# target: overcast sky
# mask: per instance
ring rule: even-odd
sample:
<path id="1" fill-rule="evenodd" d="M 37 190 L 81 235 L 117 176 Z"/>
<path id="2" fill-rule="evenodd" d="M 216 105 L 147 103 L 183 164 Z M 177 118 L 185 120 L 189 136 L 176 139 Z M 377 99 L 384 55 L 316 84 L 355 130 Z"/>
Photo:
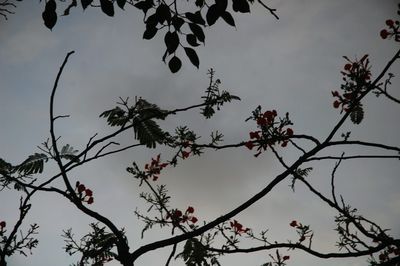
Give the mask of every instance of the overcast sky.
<path id="1" fill-rule="evenodd" d="M 43 6 L 35 1 L 26 0 L 18 4 L 15 15 L 0 21 L 0 157 L 15 164 L 37 151 L 36 147 L 49 136 L 49 96 L 58 69 L 67 52 L 74 50 L 61 79 L 56 97 L 56 114 L 70 114 L 68 119 L 59 120 L 56 125 L 56 133 L 62 136 L 61 142 L 82 150 L 93 133 L 107 133 L 106 122 L 98 117 L 101 112 L 114 106 L 119 97 L 141 96 L 165 109 L 182 107 L 198 103 L 208 83 L 207 69 L 213 67 L 224 88 L 241 97 L 242 101 L 227 105 L 210 120 L 205 120 L 196 110 L 168 119 L 163 125 L 169 129 L 186 124 L 199 133 L 205 143 L 211 131 L 218 130 L 224 134 L 226 143 L 245 141 L 254 125 L 244 121 L 258 104 L 281 114 L 289 111 L 295 132 L 309 134 L 322 139 L 339 119 L 339 112 L 332 108 L 331 90 L 339 89 L 341 78 L 340 71 L 345 62 L 341 56 L 359 57 L 369 53 L 372 64 L 372 74 L 376 75 L 396 51 L 398 45 L 380 39 L 379 34 L 386 19 L 396 15 L 396 1 L 356 0 L 317 1 L 313 0 L 267 1 L 270 6 L 278 9 L 279 21 L 255 3 L 251 15 L 236 15 L 236 29 L 221 21 L 206 31 L 206 45 L 199 48 L 200 69 L 193 67 L 179 50 L 184 62 L 180 72 L 173 75 L 161 61 L 164 49 L 162 36 L 150 41 L 141 39 L 143 31 L 142 12 L 128 6 L 125 12 L 118 10 L 114 18 L 108 18 L 97 9 L 90 8 L 83 13 L 80 7 L 71 11 L 71 16 L 60 18 L 52 32 L 45 28 L 41 16 Z M 184 209 L 189 205 L 194 206 L 200 221 L 209 221 L 229 211 L 258 192 L 283 169 L 268 152 L 255 159 L 252 152 L 244 148 L 217 152 L 207 151 L 203 157 L 186 159 L 178 168 L 165 170 L 158 182 L 168 185 L 174 207 Z M 140 240 L 141 224 L 132 213 L 137 209 L 144 211 L 148 208 L 137 197 L 142 190 L 124 169 L 134 161 L 142 165 L 160 152 L 166 160 L 171 152 L 165 149 L 148 150 L 140 148 L 89 164 L 71 173 L 70 179 L 79 180 L 92 189 L 96 198 L 92 208 L 112 218 L 119 227 L 125 227 L 132 249 L 166 236 L 169 232 L 151 231 Z M 313 247 L 321 251 L 335 251 L 334 212 L 318 200 L 299 184 L 294 194 L 286 180 L 279 185 L 269 195 L 236 218 L 256 232 L 269 228 L 271 240 L 282 241 L 298 239 L 288 224 L 295 219 L 311 225 L 315 232 Z M 400 237 L 399 160 L 344 162 L 337 174 L 337 190 L 350 205 L 359 209 L 361 214 L 392 230 L 393 236 Z M 25 224 L 36 222 L 40 225 L 39 245 L 28 258 L 16 255 L 10 259 L 9 265 L 68 265 L 75 261 L 63 251 L 62 230 L 72 227 L 78 236 L 85 233 L 91 220 L 76 210 L 66 200 L 55 194 L 42 194 L 34 196 L 33 207 Z M 371 95 L 365 99 L 366 118 L 360 126 L 346 124 L 341 132 L 352 131 L 351 138 L 399 146 L 399 106 Z M 290 265 L 365 265 L 365 259 L 321 260 L 302 253 L 290 251 Z M 10 227 L 17 218 L 18 194 L 2 191 L 0 195 L 0 220 L 6 220 Z M 329 192 L 329 179 L 334 161 L 313 165 L 315 170 L 309 179 L 324 192 Z M 268 261 L 268 252 L 256 254 L 227 256 L 223 259 L 224 265 L 260 265 Z M 145 254 L 135 265 L 164 265 L 170 250 L 166 249 Z M 391 88 L 394 96 L 400 97 L 399 83 L 396 78 Z M 126 144 L 134 138 L 128 134 L 117 140 Z M 296 154 L 289 148 L 283 153 L 292 161 Z M 54 168 L 49 167 L 42 178 L 52 175 Z M 397 62 L 391 72 L 400 74 L 400 68 Z M 338 155 L 343 151 L 335 149 L 331 153 Z"/>

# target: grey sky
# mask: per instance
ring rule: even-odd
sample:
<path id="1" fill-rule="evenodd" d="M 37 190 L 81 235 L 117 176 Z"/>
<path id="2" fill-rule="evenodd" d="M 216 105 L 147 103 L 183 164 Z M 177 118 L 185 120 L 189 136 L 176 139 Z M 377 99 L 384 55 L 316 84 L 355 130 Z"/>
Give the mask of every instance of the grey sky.
<path id="1" fill-rule="evenodd" d="M 179 74 L 171 74 L 161 60 L 164 50 L 162 36 L 149 41 L 141 39 L 144 28 L 141 11 L 128 7 L 126 12 L 118 11 L 115 18 L 109 18 L 92 8 L 83 13 L 80 7 L 72 11 L 70 16 L 60 19 L 52 32 L 45 28 L 41 18 L 42 6 L 35 1 L 25 0 L 19 4 L 15 14 L 0 22 L 0 145 L 1 157 L 16 164 L 37 151 L 36 147 L 48 137 L 48 99 L 59 66 L 68 51 L 75 50 L 62 76 L 56 98 L 57 114 L 70 114 L 70 118 L 58 121 L 56 129 L 63 141 L 81 150 L 93 134 L 107 132 L 106 122 L 98 117 L 101 112 L 114 106 L 119 97 L 141 96 L 165 109 L 180 107 L 198 103 L 208 83 L 207 69 L 213 67 L 224 88 L 241 97 L 242 101 L 227 105 L 211 120 L 205 120 L 196 110 L 168 119 L 164 126 L 171 129 L 179 125 L 188 125 L 206 140 L 210 132 L 219 129 L 225 136 L 226 142 L 237 142 L 248 139 L 248 133 L 255 125 L 243 122 L 257 105 L 276 110 L 281 114 L 289 112 L 296 132 L 323 138 L 339 118 L 339 112 L 332 108 L 331 90 L 339 89 L 344 55 L 361 57 L 369 53 L 372 63 L 372 72 L 375 76 L 399 47 L 395 43 L 381 40 L 378 35 L 386 19 L 395 16 L 396 1 L 358 0 L 315 1 L 311 0 L 269 1 L 270 6 L 277 8 L 281 18 L 278 22 L 262 8 L 252 10 L 252 15 L 237 15 L 236 29 L 220 21 L 206 32 L 206 45 L 199 48 L 200 66 L 199 71 L 185 59 Z M 173 205 L 182 210 L 192 204 L 201 221 L 209 221 L 230 210 L 256 193 L 283 169 L 268 152 L 256 159 L 246 148 L 215 152 L 209 151 L 202 157 L 188 159 L 175 169 L 167 169 L 158 181 L 169 188 Z M 142 190 L 124 169 L 134 161 L 143 164 L 161 152 L 166 160 L 169 153 L 166 149 L 147 150 L 140 148 L 89 164 L 71 174 L 71 178 L 81 181 L 93 189 L 96 198 L 93 208 L 113 218 L 118 226 L 125 227 L 132 247 L 136 248 L 145 243 L 167 236 L 168 232 L 150 231 L 143 240 L 139 238 L 142 225 L 132 213 L 136 209 L 147 210 L 137 195 Z M 290 181 L 285 181 L 266 197 L 237 217 L 243 224 L 257 231 L 269 228 L 271 239 L 282 241 L 298 237 L 288 224 L 294 219 L 310 224 L 315 231 L 314 248 L 323 251 L 336 251 L 333 212 L 300 185 L 294 194 L 288 186 Z M 351 205 L 359 209 L 361 214 L 392 230 L 392 234 L 398 237 L 400 233 L 399 161 L 363 161 L 344 163 L 337 175 L 338 190 Z M 62 250 L 61 230 L 72 227 L 78 236 L 86 232 L 91 221 L 56 194 L 41 194 L 34 197 L 32 210 L 25 224 L 36 222 L 40 224 L 39 245 L 28 258 L 17 256 L 11 258 L 10 265 L 67 265 L 75 261 Z M 347 123 L 343 131 L 352 130 L 352 138 L 399 146 L 399 106 L 370 95 L 366 100 L 366 119 L 359 127 Z M 365 265 L 365 259 L 321 260 L 292 250 L 290 265 Z M 0 192 L 0 220 L 14 221 L 17 214 L 18 196 L 8 192 Z M 310 180 L 324 192 L 329 191 L 329 177 L 334 161 L 316 165 Z M 229 265 L 260 265 L 268 260 L 268 252 L 258 254 L 227 256 L 221 261 Z M 136 265 L 164 265 L 170 249 L 145 254 Z M 399 82 L 395 79 L 391 88 L 394 95 L 400 97 Z M 291 161 L 296 158 L 292 149 L 283 152 Z M 128 134 L 119 140 L 127 144 L 133 137 Z M 398 62 L 391 72 L 400 73 Z M 46 174 L 50 175 L 55 168 L 50 166 Z M 339 155 L 342 150 L 331 150 Z"/>

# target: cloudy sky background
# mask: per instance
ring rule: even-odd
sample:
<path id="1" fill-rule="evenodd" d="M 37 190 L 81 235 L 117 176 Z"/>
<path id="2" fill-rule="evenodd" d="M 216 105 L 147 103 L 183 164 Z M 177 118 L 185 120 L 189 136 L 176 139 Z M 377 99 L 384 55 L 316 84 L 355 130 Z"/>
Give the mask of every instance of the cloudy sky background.
<path id="1" fill-rule="evenodd" d="M 48 109 L 49 95 L 59 67 L 67 52 L 75 50 L 64 71 L 56 97 L 56 114 L 70 114 L 68 119 L 59 120 L 56 125 L 56 133 L 62 136 L 61 142 L 82 150 L 93 133 L 104 134 L 109 131 L 104 120 L 97 117 L 101 112 L 114 106 L 119 97 L 141 96 L 165 109 L 182 107 L 198 103 L 208 83 L 207 69 L 213 67 L 224 88 L 241 97 L 242 101 L 227 105 L 210 120 L 206 120 L 195 110 L 168 119 L 162 126 L 171 130 L 178 125 L 187 125 L 199 133 L 205 143 L 211 131 L 221 130 L 227 143 L 245 141 L 254 124 L 243 122 L 258 104 L 265 109 L 276 109 L 281 115 L 289 111 L 295 132 L 324 138 L 339 118 L 338 111 L 332 108 L 331 90 L 339 88 L 341 80 L 340 70 L 344 65 L 343 55 L 360 57 L 369 53 L 372 63 L 372 72 L 375 77 L 399 46 L 379 38 L 379 32 L 384 26 L 384 21 L 396 15 L 396 1 L 322 1 L 276 1 L 267 3 L 278 9 L 279 21 L 255 4 L 251 15 L 236 15 L 236 29 L 219 20 L 213 28 L 206 30 L 206 46 L 199 48 L 200 70 L 193 67 L 179 50 L 184 62 L 179 74 L 172 74 L 161 61 L 164 48 L 162 36 L 148 42 L 141 38 L 144 29 L 141 12 L 128 6 L 125 12 L 118 10 L 114 18 L 108 18 L 96 9 L 90 8 L 83 14 L 81 8 L 73 9 L 70 16 L 60 19 L 52 32 L 44 27 L 41 17 L 43 6 L 34 1 L 20 2 L 15 14 L 0 22 L 0 124 L 0 157 L 15 164 L 19 163 L 31 154 L 38 151 L 36 147 L 49 136 Z M 207 151 L 203 157 L 186 159 L 178 168 L 165 170 L 158 182 L 167 184 L 174 207 L 184 209 L 189 205 L 194 206 L 199 220 L 209 221 L 229 211 L 259 191 L 283 169 L 268 152 L 256 158 L 245 148 L 217 152 Z M 140 240 L 141 225 L 132 212 L 137 208 L 144 211 L 148 209 L 138 197 L 142 190 L 124 169 L 134 161 L 142 165 L 160 152 L 166 160 L 172 151 L 162 148 L 154 150 L 140 148 L 84 165 L 69 175 L 72 180 L 79 180 L 94 190 L 95 202 L 92 208 L 113 219 L 119 227 L 125 227 L 132 249 L 167 236 L 169 232 L 153 231 Z M 322 251 L 335 251 L 334 212 L 299 185 L 294 193 L 289 189 L 289 180 L 281 183 L 266 197 L 236 218 L 256 232 L 269 228 L 271 240 L 282 241 L 298 238 L 288 223 L 295 219 L 311 225 L 315 233 L 313 248 Z M 361 214 L 392 230 L 392 234 L 398 237 L 400 233 L 399 165 L 397 160 L 380 161 L 363 160 L 343 163 L 337 174 L 337 190 L 349 204 L 359 209 Z M 13 255 L 8 265 L 67 265 L 75 261 L 63 251 L 62 230 L 72 227 L 78 236 L 85 233 L 91 220 L 79 212 L 70 204 L 56 194 L 43 194 L 34 196 L 33 207 L 25 224 L 36 222 L 40 225 L 39 246 L 29 258 Z M 359 127 L 347 123 L 341 132 L 352 131 L 352 138 L 399 146 L 398 105 L 372 95 L 366 98 L 366 118 Z M 322 260 L 292 250 L 290 265 L 365 265 L 365 259 Z M 3 190 L 0 195 L 0 220 L 6 220 L 10 227 L 17 217 L 18 195 Z M 309 180 L 324 192 L 329 192 L 329 176 L 334 165 L 332 161 L 312 165 L 315 169 Z M 268 261 L 268 252 L 256 254 L 227 256 L 221 260 L 226 265 L 260 265 Z M 164 265 L 171 249 L 163 249 L 145 255 L 137 261 L 137 265 Z M 399 82 L 395 79 L 391 88 L 393 95 L 400 97 Z M 281 152 L 290 160 L 296 159 L 296 153 L 290 148 Z M 131 143 L 131 132 L 117 139 L 122 144 Z M 54 173 L 54 167 L 49 166 L 42 179 Z M 347 154 L 368 151 L 351 148 Z M 399 73 L 400 68 L 397 62 L 391 72 Z M 343 150 L 332 149 L 331 154 L 339 155 Z"/>

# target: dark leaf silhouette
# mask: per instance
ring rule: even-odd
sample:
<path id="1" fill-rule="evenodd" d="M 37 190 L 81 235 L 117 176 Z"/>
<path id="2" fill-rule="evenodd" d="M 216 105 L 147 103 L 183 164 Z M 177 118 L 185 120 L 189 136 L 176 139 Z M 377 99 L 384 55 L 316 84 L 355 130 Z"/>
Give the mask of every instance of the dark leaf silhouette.
<path id="1" fill-rule="evenodd" d="M 101 10 L 107 15 L 112 17 L 113 15 L 114 17 L 114 9 L 113 2 L 112 2 L 109 0 L 100 0 Z"/>
<path id="2" fill-rule="evenodd" d="M 42 17 L 44 21 L 45 26 L 51 30 L 55 25 L 57 21 L 56 4 L 55 0 L 50 0 L 46 3 L 44 12 L 42 13 Z"/>
<path id="3" fill-rule="evenodd" d="M 248 13 L 250 12 L 250 7 L 248 2 L 246 1 L 248 0 L 232 0 L 233 4 L 232 3 L 232 7 L 235 12 Z"/>
<path id="4" fill-rule="evenodd" d="M 72 0 L 72 1 L 64 11 L 64 14 L 62 15 L 66 16 L 69 15 L 70 11 L 70 10 L 72 7 L 76 7 L 77 5 L 77 0 Z"/>
<path id="5" fill-rule="evenodd" d="M 81 2 L 83 9 L 85 9 L 94 1 L 92 0 L 81 0 Z"/>
<path id="6" fill-rule="evenodd" d="M 182 63 L 180 59 L 177 57 L 175 56 L 171 58 L 168 65 L 172 73 L 175 73 L 179 71 L 182 65 Z"/>
<path id="7" fill-rule="evenodd" d="M 199 59 L 194 49 L 187 47 L 184 48 L 186 54 L 190 60 L 192 64 L 196 66 L 198 69 L 199 67 Z"/>
<path id="8" fill-rule="evenodd" d="M 222 13 L 221 17 L 223 18 L 226 23 L 234 27 L 235 27 L 235 23 L 233 18 L 231 14 L 229 12 L 225 11 L 226 12 Z"/>
<path id="9" fill-rule="evenodd" d="M 227 0 L 216 0 L 216 4 L 218 8 L 220 14 L 221 14 L 226 10 L 227 6 Z"/>
<path id="10" fill-rule="evenodd" d="M 180 31 L 181 26 L 186 22 L 181 18 L 175 15 L 171 20 L 172 24 L 174 27 L 176 31 Z"/>
<path id="11" fill-rule="evenodd" d="M 189 44 L 194 47 L 196 47 L 200 45 L 197 43 L 197 39 L 195 35 L 193 34 L 187 34 L 186 37 L 186 39 L 188 43 Z"/>
<path id="12" fill-rule="evenodd" d="M 146 1 L 142 1 L 135 3 L 137 4 L 134 4 L 135 7 L 142 10 L 146 16 L 148 10 L 153 7 L 154 4 L 152 0 L 144 0 Z"/>
<path id="13" fill-rule="evenodd" d="M 196 0 L 195 3 L 195 5 L 199 7 L 203 7 L 204 3 L 204 0 Z"/>
<path id="14" fill-rule="evenodd" d="M 200 41 L 204 43 L 205 39 L 205 37 L 204 33 L 202 29 L 199 25 L 193 23 L 189 23 L 189 27 L 190 29 L 197 38 Z"/>
<path id="15" fill-rule="evenodd" d="M 201 11 L 198 11 L 194 13 L 189 12 L 185 13 L 186 18 L 192 22 L 198 24 L 205 25 L 205 22 L 200 12 Z"/>
<path id="16" fill-rule="evenodd" d="M 171 14 L 170 10 L 168 6 L 164 4 L 160 4 L 156 10 L 156 13 L 155 13 L 158 19 L 158 22 L 162 24 L 165 21 L 167 21 L 169 24 L 171 20 Z"/>
<path id="17" fill-rule="evenodd" d="M 164 40 L 167 48 L 168 53 L 171 54 L 175 52 L 179 44 L 179 37 L 176 31 L 172 32 L 170 32 L 168 31 L 165 35 L 165 36 Z"/>
<path id="18" fill-rule="evenodd" d="M 207 12 L 206 17 L 207 22 L 209 26 L 212 26 L 217 20 L 220 16 L 220 11 L 217 5 L 215 4 L 211 6 L 210 6 Z"/>
<path id="19" fill-rule="evenodd" d="M 126 0 L 118 0 L 116 1 L 118 6 L 122 9 L 124 9 L 125 3 L 126 5 Z"/>
<path id="20" fill-rule="evenodd" d="M 156 27 L 147 27 L 144 33 L 143 34 L 143 39 L 145 39 L 149 40 L 153 38 L 156 34 L 158 30 Z"/>

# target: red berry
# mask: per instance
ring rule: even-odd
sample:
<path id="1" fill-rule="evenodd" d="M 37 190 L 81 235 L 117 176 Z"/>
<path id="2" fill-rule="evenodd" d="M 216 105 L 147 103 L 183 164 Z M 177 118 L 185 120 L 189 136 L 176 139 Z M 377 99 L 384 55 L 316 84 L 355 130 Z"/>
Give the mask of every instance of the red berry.
<path id="1" fill-rule="evenodd" d="M 245 143 L 245 145 L 249 150 L 253 150 L 252 149 L 254 146 L 254 144 L 250 141 L 249 141 Z"/>
<path id="2" fill-rule="evenodd" d="M 190 206 L 189 206 L 186 211 L 188 213 L 194 213 L 194 208 Z"/>
<path id="3" fill-rule="evenodd" d="M 81 193 L 84 191 L 85 191 L 86 188 L 85 187 L 83 184 L 80 184 L 78 187 L 78 192 Z"/>
<path id="4" fill-rule="evenodd" d="M 387 38 L 389 34 L 387 30 L 385 29 L 384 29 L 380 31 L 380 35 L 382 39 L 386 39 Z"/>
<path id="5" fill-rule="evenodd" d="M 92 197 L 90 197 L 87 202 L 88 204 L 92 204 L 94 202 L 94 198 Z"/>
<path id="6" fill-rule="evenodd" d="M 195 217 L 192 217 L 191 220 L 192 223 L 195 223 L 199 220 Z"/>
<path id="7" fill-rule="evenodd" d="M 348 64 L 350 63 L 346 64 L 345 63 L 344 70 L 348 71 L 351 70 L 352 66 L 352 64 Z"/>
<path id="8" fill-rule="evenodd" d="M 338 108 L 340 106 L 340 102 L 336 100 L 335 102 L 334 100 L 333 106 L 334 108 Z"/>
<path id="9" fill-rule="evenodd" d="M 92 197 L 93 193 L 90 189 L 86 189 L 85 192 L 86 196 L 91 197 Z"/>
<path id="10" fill-rule="evenodd" d="M 291 128 L 287 128 L 286 130 L 286 134 L 289 136 L 292 136 L 293 134 L 293 130 Z"/>
<path id="11" fill-rule="evenodd" d="M 393 27 L 394 23 L 394 21 L 390 19 L 387 19 L 389 20 L 385 20 L 387 21 L 385 22 L 387 26 L 392 27 Z"/>

